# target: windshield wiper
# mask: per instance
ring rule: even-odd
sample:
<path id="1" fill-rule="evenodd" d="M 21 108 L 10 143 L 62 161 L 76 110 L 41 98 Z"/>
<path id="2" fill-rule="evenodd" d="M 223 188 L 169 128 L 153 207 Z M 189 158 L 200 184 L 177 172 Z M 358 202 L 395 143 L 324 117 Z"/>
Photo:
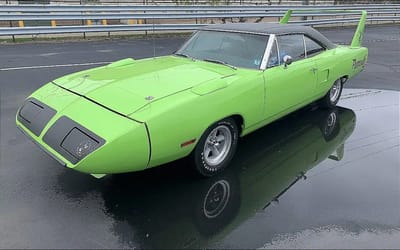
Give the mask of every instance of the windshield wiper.
<path id="1" fill-rule="evenodd" d="M 197 60 L 195 58 L 183 53 L 175 53 L 172 55 L 175 55 L 181 57 L 188 58 L 192 60 L 193 61 Z"/>
<path id="2" fill-rule="evenodd" d="M 224 65 L 229 67 L 235 70 L 237 69 L 236 67 L 229 64 L 223 61 L 220 61 L 220 60 L 205 58 L 207 59 L 203 59 L 203 61 L 205 61 L 215 63 Z"/>
<path id="3" fill-rule="evenodd" d="M 182 53 L 174 53 L 174 55 L 187 58 L 192 58 L 186 54 Z"/>

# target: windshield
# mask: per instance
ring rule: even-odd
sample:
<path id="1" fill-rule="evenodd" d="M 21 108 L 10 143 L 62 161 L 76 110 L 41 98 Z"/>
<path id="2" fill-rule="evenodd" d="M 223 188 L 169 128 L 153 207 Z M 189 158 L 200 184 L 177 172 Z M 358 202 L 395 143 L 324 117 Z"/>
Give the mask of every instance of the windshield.
<path id="1" fill-rule="evenodd" d="M 233 66 L 254 69 L 259 69 L 263 57 L 267 42 L 269 37 L 266 35 L 262 35 L 242 33 L 217 31 L 207 31 L 203 30 L 195 33 L 175 54 L 183 56 L 191 57 L 195 59 L 221 63 Z"/>

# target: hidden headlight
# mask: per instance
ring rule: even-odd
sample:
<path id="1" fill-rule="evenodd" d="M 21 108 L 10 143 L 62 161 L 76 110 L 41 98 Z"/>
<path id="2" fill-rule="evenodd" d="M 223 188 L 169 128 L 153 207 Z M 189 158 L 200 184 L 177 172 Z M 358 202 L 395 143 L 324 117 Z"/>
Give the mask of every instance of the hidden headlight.
<path id="1" fill-rule="evenodd" d="M 33 98 L 29 98 L 24 102 L 23 106 L 19 109 L 17 117 L 18 121 L 19 121 L 34 134 L 37 136 L 39 136 L 45 126 L 56 113 L 56 111 L 50 107 L 43 103 Z"/>
<path id="2" fill-rule="evenodd" d="M 65 138 L 62 143 L 61 146 L 63 148 L 76 158 L 80 160 L 92 152 L 99 147 L 99 141 L 98 141 L 78 128 L 73 128 L 70 132 Z"/>
<path id="3" fill-rule="evenodd" d="M 79 124 L 64 115 L 56 121 L 52 127 L 48 130 L 43 139 L 46 143 L 62 155 L 67 159 L 74 164 L 78 163 L 82 159 L 100 147 L 105 143 L 105 140 Z"/>

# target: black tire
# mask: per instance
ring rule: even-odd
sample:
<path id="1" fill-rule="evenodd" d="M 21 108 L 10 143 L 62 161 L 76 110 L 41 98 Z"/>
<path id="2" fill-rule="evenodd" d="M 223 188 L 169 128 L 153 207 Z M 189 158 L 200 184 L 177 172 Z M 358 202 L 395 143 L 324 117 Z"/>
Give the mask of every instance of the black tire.
<path id="1" fill-rule="evenodd" d="M 334 108 L 338 102 L 340 98 L 342 92 L 343 86 L 342 80 L 341 79 L 337 79 L 333 84 L 329 91 L 326 94 L 321 100 L 320 98 L 320 102 L 319 102 L 322 107 L 329 108 Z M 332 100 L 331 96 L 331 93 L 337 88 L 339 88 L 338 93 Z"/>
<path id="2" fill-rule="evenodd" d="M 320 127 L 321 132 L 326 142 L 328 142 L 335 138 L 339 133 L 340 130 L 339 113 L 337 109 L 331 109 L 325 114 L 324 118 L 321 122 Z"/>
<path id="3" fill-rule="evenodd" d="M 238 140 L 238 127 L 235 121 L 231 118 L 227 118 L 216 123 L 212 125 L 204 132 L 192 153 L 192 159 L 194 164 L 195 169 L 199 174 L 203 176 L 208 177 L 212 176 L 220 172 L 229 164 L 233 157 L 236 151 Z M 224 151 L 225 145 L 223 145 L 216 140 L 212 140 L 208 141 L 212 135 L 216 131 L 215 137 L 225 134 L 226 142 L 226 150 Z M 222 145 L 223 146 L 222 150 L 215 152 L 221 152 L 220 157 L 214 157 L 217 159 L 211 159 L 215 156 L 220 156 L 216 153 L 214 155 L 214 151 L 209 151 L 207 157 L 205 154 L 210 147 L 214 148 Z M 229 135 L 231 140 L 227 143 Z"/>
<path id="4" fill-rule="evenodd" d="M 227 174 L 223 173 L 222 176 L 217 176 L 203 180 L 200 191 L 196 193 L 196 198 L 193 203 L 194 207 L 191 211 L 193 211 L 192 217 L 195 225 L 199 232 L 203 237 L 208 238 L 223 230 L 228 225 L 230 224 L 237 215 L 239 210 L 241 201 L 240 184 L 238 176 L 233 172 Z"/>

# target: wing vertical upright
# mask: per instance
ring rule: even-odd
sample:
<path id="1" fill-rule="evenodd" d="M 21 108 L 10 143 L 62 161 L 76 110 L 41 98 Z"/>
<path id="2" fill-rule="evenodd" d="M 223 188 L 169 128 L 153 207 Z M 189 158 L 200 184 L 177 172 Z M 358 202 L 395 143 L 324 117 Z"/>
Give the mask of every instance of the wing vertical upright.
<path id="1" fill-rule="evenodd" d="M 282 18 L 279 23 L 282 24 L 287 24 L 291 16 L 292 12 L 292 11 L 293 10 L 289 9 Z"/>

